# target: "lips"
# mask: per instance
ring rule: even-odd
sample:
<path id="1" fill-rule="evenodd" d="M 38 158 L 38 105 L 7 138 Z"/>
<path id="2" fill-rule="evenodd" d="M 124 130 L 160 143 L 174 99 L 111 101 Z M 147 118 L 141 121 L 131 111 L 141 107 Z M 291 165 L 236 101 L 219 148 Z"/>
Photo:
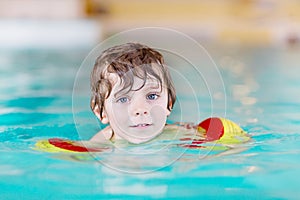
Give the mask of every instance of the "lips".
<path id="1" fill-rule="evenodd" d="M 130 127 L 135 128 L 142 128 L 151 126 L 152 124 L 145 123 L 141 123 L 139 124 L 138 124 L 130 126 Z"/>

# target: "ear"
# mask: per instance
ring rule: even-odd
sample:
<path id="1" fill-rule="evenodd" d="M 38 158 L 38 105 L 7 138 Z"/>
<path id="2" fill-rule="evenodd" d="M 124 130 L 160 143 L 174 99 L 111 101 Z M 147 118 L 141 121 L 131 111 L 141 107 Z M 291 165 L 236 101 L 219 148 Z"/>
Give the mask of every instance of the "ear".
<path id="1" fill-rule="evenodd" d="M 102 118 L 101 120 L 100 114 L 100 110 L 98 105 L 96 105 L 93 111 L 96 116 L 103 124 L 107 124 L 109 122 L 108 117 L 105 110 L 104 108 L 102 114 Z"/>
<path id="2" fill-rule="evenodd" d="M 166 111 L 166 115 L 169 116 L 171 112 L 167 107 Z"/>
<path id="3" fill-rule="evenodd" d="M 103 124 L 105 124 L 109 123 L 109 119 L 105 110 L 104 108 L 102 114 L 102 119 L 100 119 Z"/>
<path id="4" fill-rule="evenodd" d="M 167 116 L 169 116 L 172 110 L 173 104 L 171 100 L 169 100 L 166 112 Z"/>

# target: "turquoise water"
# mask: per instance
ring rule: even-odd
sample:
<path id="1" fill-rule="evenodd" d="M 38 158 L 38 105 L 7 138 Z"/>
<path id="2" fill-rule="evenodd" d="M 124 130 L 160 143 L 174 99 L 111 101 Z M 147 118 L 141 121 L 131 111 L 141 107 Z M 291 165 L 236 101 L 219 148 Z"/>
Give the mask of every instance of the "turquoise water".
<path id="1" fill-rule="evenodd" d="M 300 130 L 299 56 L 300 50 L 295 48 L 217 48 L 210 46 L 209 51 L 219 67 L 225 85 L 227 101 L 225 117 L 238 123 L 252 136 L 252 140 L 225 155 L 204 157 L 205 151 L 188 150 L 181 156 L 182 148 L 172 148 L 168 154 L 153 153 L 149 156 L 142 157 L 126 156 L 126 152 L 122 154 L 104 154 L 105 159 L 115 162 L 101 162 L 85 157 L 46 153 L 34 150 L 34 145 L 38 140 L 55 137 L 66 138 L 74 140 L 87 139 L 100 129 L 90 112 L 85 109 L 85 97 L 82 97 L 82 105 L 74 114 L 78 120 L 77 124 L 74 123 L 72 107 L 72 93 L 73 85 L 78 68 L 89 50 L 45 50 L 33 49 L 0 51 L 0 97 L 0 187 L 1 199 L 59 199 L 140 198 L 199 198 L 214 199 L 218 198 L 231 199 L 297 199 L 299 195 L 300 158 L 299 154 Z M 204 96 L 199 98 L 202 120 L 213 113 L 209 107 L 211 100 Z M 214 105 L 214 114 L 224 116 L 223 99 L 222 94 L 215 94 L 214 98 L 221 100 Z M 136 151 L 151 149 L 147 144 Z M 180 98 L 190 100 L 187 92 Z M 171 164 L 160 165 L 168 158 Z M 192 113 L 194 108 L 188 108 Z M 132 173 L 136 170 L 141 173 Z"/>

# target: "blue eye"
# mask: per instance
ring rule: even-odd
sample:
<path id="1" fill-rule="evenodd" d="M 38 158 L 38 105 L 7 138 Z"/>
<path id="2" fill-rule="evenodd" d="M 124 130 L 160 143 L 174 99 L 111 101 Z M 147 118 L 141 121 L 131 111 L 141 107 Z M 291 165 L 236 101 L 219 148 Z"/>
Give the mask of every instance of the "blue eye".
<path id="1" fill-rule="evenodd" d="M 150 100 L 154 100 L 158 98 L 159 96 L 156 94 L 149 94 L 148 96 L 147 94 L 147 99 Z"/>
<path id="2" fill-rule="evenodd" d="M 126 97 L 122 97 L 118 99 L 117 102 L 121 103 L 125 103 L 129 101 L 130 100 Z"/>

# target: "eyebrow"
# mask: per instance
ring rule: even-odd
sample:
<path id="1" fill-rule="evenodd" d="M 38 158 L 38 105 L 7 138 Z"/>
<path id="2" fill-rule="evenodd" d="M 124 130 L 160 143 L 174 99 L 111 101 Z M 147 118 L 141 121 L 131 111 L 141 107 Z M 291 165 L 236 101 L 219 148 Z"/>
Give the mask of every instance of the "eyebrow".
<path id="1" fill-rule="evenodd" d="M 158 89 L 160 88 L 162 92 L 162 87 L 160 87 L 160 83 L 155 82 L 151 82 L 149 83 L 150 82 L 146 83 L 142 88 L 138 89 L 141 90 L 141 89 L 146 87 L 146 89 Z M 135 90 L 125 91 L 124 89 L 120 89 L 122 90 L 118 90 L 114 95 L 114 98 L 116 98 L 124 95 L 134 91 L 138 91 L 139 90 Z"/>
<path id="2" fill-rule="evenodd" d="M 143 88 L 145 87 L 149 87 L 150 88 L 155 89 L 160 87 L 160 84 L 158 83 L 147 83 L 149 84 L 146 83 Z"/>

